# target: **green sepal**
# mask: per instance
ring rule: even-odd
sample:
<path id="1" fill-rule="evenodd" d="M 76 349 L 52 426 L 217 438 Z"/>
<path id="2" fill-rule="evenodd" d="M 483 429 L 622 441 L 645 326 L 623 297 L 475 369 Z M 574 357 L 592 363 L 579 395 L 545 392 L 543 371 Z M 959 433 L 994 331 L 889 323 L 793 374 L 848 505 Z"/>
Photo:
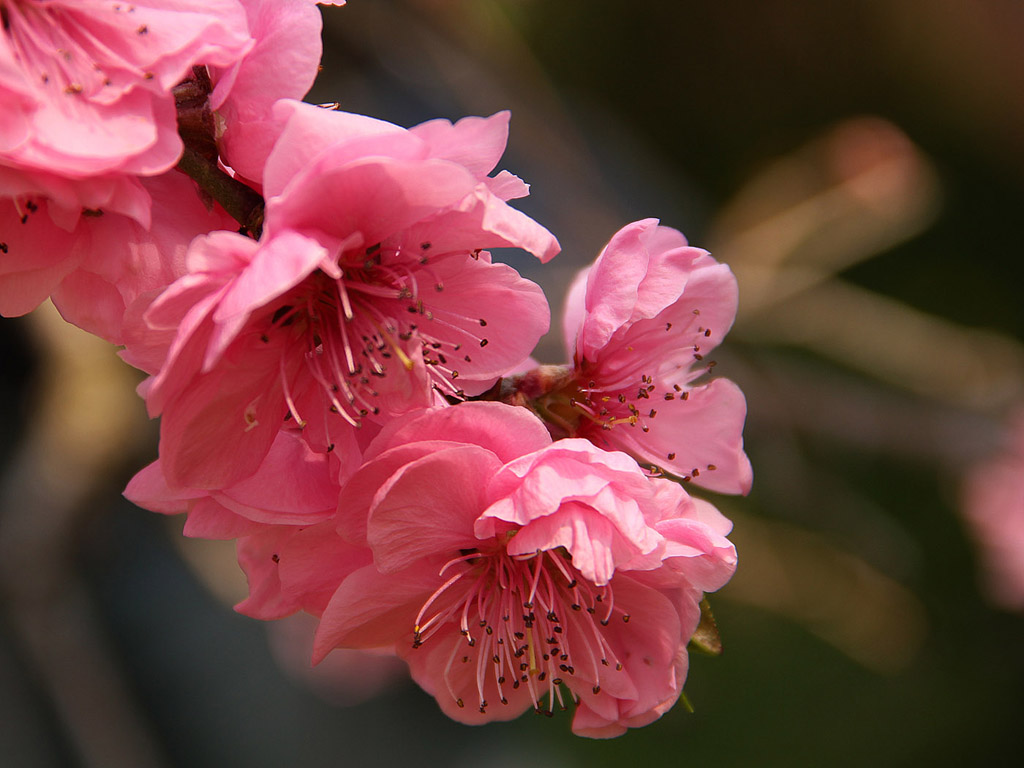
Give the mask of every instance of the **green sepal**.
<path id="1" fill-rule="evenodd" d="M 690 701 L 684 692 L 680 692 L 679 702 L 686 710 L 690 714 L 695 714 L 695 709 Z"/>
<path id="2" fill-rule="evenodd" d="M 701 615 L 699 624 L 689 642 L 688 647 L 690 651 L 695 650 L 713 656 L 721 655 L 723 647 L 719 632 L 708 602 L 706 598 L 700 602 Z"/>

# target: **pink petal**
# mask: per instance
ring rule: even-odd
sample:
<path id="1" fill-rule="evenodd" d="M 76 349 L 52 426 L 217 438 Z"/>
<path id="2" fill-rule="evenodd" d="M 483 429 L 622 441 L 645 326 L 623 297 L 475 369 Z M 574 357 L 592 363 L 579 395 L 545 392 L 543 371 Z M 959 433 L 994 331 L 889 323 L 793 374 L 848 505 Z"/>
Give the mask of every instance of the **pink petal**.
<path id="1" fill-rule="evenodd" d="M 438 583 L 436 562 L 421 562 L 406 570 L 383 575 L 372 565 L 357 570 L 343 581 L 323 612 L 313 647 L 313 664 L 318 663 L 335 647 L 358 648 L 385 648 L 406 641 L 411 645 L 416 615 Z"/>
<path id="2" fill-rule="evenodd" d="M 578 337 L 583 325 L 586 315 L 586 309 L 585 302 L 589 268 L 579 271 L 571 283 L 567 293 L 563 309 L 562 326 L 561 325 L 563 343 L 568 357 L 573 357 L 579 347 Z"/>
<path id="3" fill-rule="evenodd" d="M 263 460 L 281 426 L 284 414 L 277 366 L 261 359 L 261 353 L 272 355 L 275 362 L 280 351 L 258 349 L 251 356 L 221 370 L 197 377 L 164 408 L 161 426 L 160 454 L 164 459 L 164 469 L 170 484 L 195 488 L 222 488 L 235 484 L 255 472 Z M 224 381 L 232 381 L 234 386 L 226 389 Z"/>
<path id="4" fill-rule="evenodd" d="M 500 468 L 500 462 L 492 453 L 476 446 L 458 446 L 423 457 L 404 466 L 385 483 L 376 496 L 369 518 L 367 538 L 379 569 L 386 573 L 406 568 L 418 560 L 434 555 L 457 554 L 461 548 L 474 549 L 479 542 L 473 532 L 473 522 L 486 506 L 484 491 L 486 480 Z"/>
<path id="5" fill-rule="evenodd" d="M 458 407 L 429 410 L 410 420 L 390 423 L 369 447 L 366 454 L 368 459 L 393 447 L 407 443 L 430 440 L 442 440 L 481 446 L 494 454 L 500 462 L 505 463 L 551 444 L 551 437 L 541 421 L 527 409 L 494 402 L 477 401 L 461 403 Z"/>
<path id="6" fill-rule="evenodd" d="M 202 491 L 185 488 L 172 488 L 166 483 L 160 459 L 158 459 L 141 470 L 130 480 L 124 492 L 124 496 L 135 504 L 151 511 L 166 514 L 178 514 L 186 511 L 189 502 L 203 496 Z"/>
<path id="7" fill-rule="evenodd" d="M 219 504 L 212 498 L 207 497 L 197 501 L 189 511 L 182 533 L 187 537 L 220 540 L 236 539 L 262 533 L 266 527 L 238 515 Z"/>
<path id="8" fill-rule="evenodd" d="M 286 222 L 290 228 L 318 235 L 323 243 L 332 239 L 340 243 L 358 231 L 366 247 L 377 243 L 444 207 L 455 203 L 472 189 L 472 180 L 467 171 L 442 161 L 430 160 L 415 162 L 370 157 L 340 165 L 327 152 L 303 174 L 297 177 L 283 194 L 268 201 L 267 223 Z"/>
<path id="9" fill-rule="evenodd" d="M 510 555 L 526 555 L 563 547 L 571 554 L 573 564 L 588 581 L 598 586 L 603 586 L 609 582 L 618 566 L 628 563 L 634 559 L 635 551 L 617 532 L 611 520 L 593 509 L 576 503 L 564 505 L 553 514 L 536 520 L 518 531 L 505 547 Z M 649 567 L 660 565 L 660 558 L 656 558 Z"/>
<path id="10" fill-rule="evenodd" d="M 276 236 L 260 242 L 249 264 L 228 287 L 212 316 L 215 323 L 224 327 L 225 333 L 215 333 L 207 353 L 206 367 L 210 367 L 229 345 L 251 313 L 296 286 L 312 273 L 327 255 L 326 249 L 314 240 L 292 232 L 286 231 Z"/>
<path id="11" fill-rule="evenodd" d="M 680 476 L 692 476 L 692 482 L 715 491 L 726 493 L 748 493 L 752 483 L 752 471 L 749 460 L 743 450 L 742 430 L 746 413 L 745 399 L 739 387 L 727 379 L 716 379 L 704 387 L 690 390 L 688 398 L 659 403 L 655 426 L 647 433 L 632 429 L 615 429 L 605 434 L 612 445 Z"/>
<path id="12" fill-rule="evenodd" d="M 614 718 L 595 717 L 600 710 L 607 712 L 608 707 L 600 707 L 599 698 L 615 691 L 614 685 L 620 685 L 613 670 L 602 676 L 602 692 L 596 695 L 585 688 L 575 691 L 580 696 L 579 723 L 574 719 L 573 732 L 594 737 L 607 737 L 621 733 L 620 727 L 637 727 L 655 720 L 671 707 L 681 692 L 686 673 L 685 643 L 678 616 L 671 602 L 664 595 L 629 578 L 623 577 L 614 581 L 615 600 L 630 617 L 628 624 L 615 617 L 604 631 L 604 636 L 622 664 L 624 673 L 635 693 L 615 696 Z"/>
<path id="13" fill-rule="evenodd" d="M 448 365 L 458 372 L 459 379 L 492 383 L 529 355 L 549 327 L 549 309 L 542 290 L 536 284 L 524 279 L 514 270 L 502 264 L 490 264 L 468 258 L 460 263 L 454 259 L 442 260 L 435 268 L 436 279 L 445 289 L 430 297 L 432 318 L 446 326 L 461 329 L 465 337 L 460 359 L 449 359 Z M 432 319 L 420 324 L 430 334 Z"/>
<path id="14" fill-rule="evenodd" d="M 225 129 L 219 143 L 222 154 L 233 169 L 249 179 L 261 181 L 266 160 L 285 123 L 273 115 L 273 103 L 282 98 L 302 99 L 313 84 L 321 57 L 321 13 L 309 0 L 248 0 L 245 5 L 250 33 L 257 41 L 253 49 L 230 70 L 213 74 L 217 85 L 211 97 L 211 106 L 224 119 Z"/>
<path id="15" fill-rule="evenodd" d="M 599 352 L 608 342 L 614 333 L 630 319 L 636 302 L 638 287 L 647 269 L 648 257 L 644 242 L 646 234 L 658 224 L 656 219 L 646 219 L 628 225 L 617 232 L 606 246 L 589 272 L 587 279 L 586 304 L 587 314 L 579 334 L 577 350 L 583 359 L 596 360 Z"/>
<path id="16" fill-rule="evenodd" d="M 300 610 L 301 606 L 293 595 L 287 595 L 282 591 L 278 568 L 279 552 L 298 530 L 289 526 L 264 527 L 259 533 L 239 539 L 236 546 L 238 561 L 246 575 L 249 589 L 249 596 L 235 606 L 235 610 L 250 617 L 268 620 L 282 618 Z"/>
<path id="17" fill-rule="evenodd" d="M 289 183 L 307 167 L 318 154 L 338 144 L 369 136 L 389 136 L 396 137 L 406 132 L 402 128 L 384 121 L 360 115 L 321 108 L 298 101 L 286 99 L 275 103 L 273 110 L 275 118 L 284 122 L 285 127 L 268 159 L 263 172 L 264 194 L 267 199 L 278 196 Z"/>
<path id="18" fill-rule="evenodd" d="M 480 711 L 477 681 L 478 655 L 486 652 L 483 646 L 469 649 L 455 624 L 442 629 L 421 647 L 399 646 L 400 655 L 408 662 L 413 679 L 429 694 L 435 697 L 442 711 L 455 721 L 469 725 L 479 725 L 490 722 L 501 722 L 515 719 L 534 705 L 527 685 L 514 688 L 509 682 L 501 687 L 507 703 L 502 702 L 493 673 L 485 675 L 483 682 L 483 697 L 489 703 L 484 713 Z M 453 647 L 457 648 L 456 662 L 451 664 Z M 485 664 L 491 664 L 491 659 L 486 659 Z"/>
<path id="19" fill-rule="evenodd" d="M 496 166 L 504 152 L 508 139 L 510 114 L 507 110 L 488 117 L 466 117 L 454 124 L 442 119 L 429 121 L 409 129 L 410 133 L 421 139 L 429 145 L 433 156 L 464 167 L 478 179 L 486 177 Z"/>
<path id="20" fill-rule="evenodd" d="M 364 464 L 345 485 L 338 499 L 337 519 L 338 531 L 346 540 L 361 544 L 366 544 L 368 518 L 375 496 L 388 479 L 402 467 L 420 458 L 445 449 L 455 447 L 458 443 L 426 440 L 398 446 L 385 451 Z"/>
<path id="21" fill-rule="evenodd" d="M 297 525 L 318 522 L 333 514 L 338 501 L 339 489 L 334 481 L 334 472 L 330 454 L 314 453 L 296 432 L 278 432 L 266 456 L 255 474 L 217 494 L 218 501 L 232 511 L 254 521 L 264 523 Z"/>
<path id="22" fill-rule="evenodd" d="M 331 520 L 321 524 L 301 529 L 281 547 L 278 560 L 278 576 L 283 594 L 292 597 L 304 610 L 318 615 L 323 612 L 345 578 L 359 569 L 372 564 L 372 554 L 368 549 L 351 545 L 338 537 Z"/>

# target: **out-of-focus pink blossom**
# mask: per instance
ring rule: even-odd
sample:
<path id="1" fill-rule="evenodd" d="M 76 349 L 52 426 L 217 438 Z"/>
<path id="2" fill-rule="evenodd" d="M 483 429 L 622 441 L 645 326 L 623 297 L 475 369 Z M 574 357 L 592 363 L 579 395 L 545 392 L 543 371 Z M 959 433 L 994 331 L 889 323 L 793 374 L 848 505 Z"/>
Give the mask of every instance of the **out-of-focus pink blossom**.
<path id="1" fill-rule="evenodd" d="M 1002 452 L 975 466 L 966 478 L 962 509 L 972 534 L 978 545 L 986 588 L 994 603 L 1010 610 L 1024 611 L 1024 411 L 1020 411 L 1012 419 L 1006 447 Z"/>
<path id="2" fill-rule="evenodd" d="M 382 434 L 368 450 L 369 459 L 344 489 L 339 531 L 351 542 L 371 548 L 374 562 L 346 577 L 322 614 L 313 657 L 321 660 L 332 648 L 392 648 L 409 663 L 414 678 L 451 717 L 468 724 L 511 719 L 530 707 L 548 711 L 576 700 L 573 729 L 584 736 L 609 737 L 657 719 L 678 700 L 687 672 L 686 644 L 698 624 L 702 594 L 724 585 L 735 567 L 735 551 L 725 536 L 731 524 L 709 505 L 693 500 L 674 482 L 651 478 L 626 454 L 605 451 L 582 439 L 552 441 L 541 423 L 526 409 L 494 403 L 474 402 L 428 412 Z"/>
<path id="3" fill-rule="evenodd" d="M 160 457 L 171 485 L 205 488 L 226 487 L 253 473 L 286 420 L 303 428 L 305 437 L 317 450 L 332 450 L 354 428 L 440 402 L 442 396 L 482 391 L 527 356 L 548 325 L 548 308 L 541 289 L 504 265 L 491 263 L 486 247 L 521 246 L 546 259 L 557 253 L 557 241 L 539 225 L 507 205 L 506 198 L 525 193 L 525 185 L 507 173 L 488 176 L 505 147 L 508 115 L 433 122 L 408 130 L 370 118 L 283 101 L 277 106 L 287 117 L 284 132 L 270 156 L 263 176 L 267 207 L 263 235 L 259 242 L 226 231 L 195 240 L 187 256 L 187 273 L 154 302 L 146 314 L 147 331 L 175 333 L 160 371 L 143 387 L 151 415 L 162 414 Z"/>
<path id="4" fill-rule="evenodd" d="M 716 491 L 745 494 L 750 488 L 752 475 L 741 437 L 747 407 L 741 390 L 729 380 L 717 379 L 705 384 L 694 384 L 711 369 L 707 354 L 721 342 L 734 321 L 737 299 L 736 280 L 727 266 L 718 263 L 705 251 L 689 246 L 682 234 L 649 218 L 626 226 L 613 236 L 592 267 L 580 274 L 570 289 L 563 326 L 567 347 L 573 351 L 573 370 L 543 404 L 548 417 L 570 435 L 584 437 L 601 446 L 627 452 L 634 457 Z"/>

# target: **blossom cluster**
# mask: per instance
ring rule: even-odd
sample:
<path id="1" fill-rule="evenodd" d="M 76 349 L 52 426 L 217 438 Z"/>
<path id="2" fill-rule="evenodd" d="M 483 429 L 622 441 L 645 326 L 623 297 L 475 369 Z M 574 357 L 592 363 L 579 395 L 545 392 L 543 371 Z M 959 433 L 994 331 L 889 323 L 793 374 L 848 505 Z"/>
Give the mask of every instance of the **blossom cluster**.
<path id="1" fill-rule="evenodd" d="M 492 248 L 519 247 L 546 263 L 560 251 L 554 235 L 509 203 L 529 192 L 523 180 L 497 167 L 507 142 L 509 114 L 429 122 L 410 128 L 301 102 L 318 67 L 320 12 L 310 0 L 141 0 L 137 2 L 11 0 L 0 5 L 0 92 L 0 313 L 21 315 L 49 296 L 66 319 L 123 347 L 123 358 L 149 375 L 139 389 L 151 416 L 160 418 L 159 458 L 130 481 L 126 496 L 151 511 L 186 514 L 185 535 L 234 540 L 250 593 L 237 610 L 264 620 L 304 611 L 319 619 L 313 661 L 340 647 L 393 652 L 450 717 L 471 724 L 574 706 L 573 731 L 593 737 L 613 736 L 660 717 L 681 695 L 704 594 L 725 585 L 737 564 L 726 517 L 686 487 L 745 494 L 752 475 L 742 444 L 744 396 L 728 379 L 710 379 L 708 353 L 721 342 L 736 315 L 736 282 L 729 269 L 653 218 L 624 226 L 571 288 L 563 324 L 568 364 L 538 367 L 529 356 L 550 323 L 544 291 L 489 255 Z"/>

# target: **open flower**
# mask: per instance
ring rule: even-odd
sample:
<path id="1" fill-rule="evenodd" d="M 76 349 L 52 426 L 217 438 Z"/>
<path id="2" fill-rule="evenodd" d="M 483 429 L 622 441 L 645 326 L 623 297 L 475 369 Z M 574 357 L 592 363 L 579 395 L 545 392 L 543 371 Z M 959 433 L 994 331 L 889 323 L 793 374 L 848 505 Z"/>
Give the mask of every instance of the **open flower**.
<path id="1" fill-rule="evenodd" d="M 0 35 L 0 87 L 5 107 L 0 121 L 0 179 L 6 192 L 26 213 L 33 194 L 51 199 L 51 216 L 66 225 L 77 219 L 82 209 L 106 208 L 131 215 L 148 216 L 148 206 L 133 177 L 155 175 L 173 167 L 181 154 L 172 89 L 195 64 L 230 65 L 251 47 L 244 11 L 238 0 L 139 0 L 127 4 L 100 0 L 5 0 L 0 11 L 4 25 Z"/>
<path id="2" fill-rule="evenodd" d="M 573 353 L 572 369 L 536 373 L 523 384 L 527 395 L 540 395 L 536 402 L 557 432 L 586 438 L 603 447 L 625 451 L 640 461 L 660 467 L 684 479 L 723 493 L 746 493 L 753 475 L 741 441 L 746 409 L 743 393 L 729 380 L 719 378 L 703 384 L 697 382 L 712 369 L 707 354 L 721 342 L 734 321 L 737 298 L 736 280 L 727 266 L 716 262 L 706 251 L 690 247 L 682 234 L 649 218 L 628 225 L 614 235 L 592 266 L 579 275 L 570 289 L 563 326 L 566 345 Z M 527 391 L 540 384 L 537 394 Z"/>
<path id="3" fill-rule="evenodd" d="M 527 355 L 548 326 L 548 307 L 540 288 L 504 265 L 491 263 L 486 247 L 521 246 L 546 259 L 558 252 L 557 242 L 545 229 L 507 205 L 506 198 L 525 193 L 525 185 L 509 174 L 487 177 L 504 148 L 509 115 L 430 123 L 408 130 L 370 118 L 283 101 L 277 106 L 289 119 L 264 171 L 266 221 L 260 242 L 226 231 L 196 239 L 187 256 L 188 272 L 159 297 L 146 314 L 147 331 L 170 331 L 176 334 L 161 368 L 145 387 L 150 414 L 162 414 L 161 457 L 170 484 L 211 489 L 233 483 L 254 472 L 286 419 L 303 428 L 306 439 L 318 450 L 333 450 L 352 428 L 414 410 L 486 388 Z"/>
<path id="4" fill-rule="evenodd" d="M 217 217 L 193 210 L 201 207 L 193 191 L 180 191 L 180 182 L 173 179 L 156 190 L 146 179 L 168 174 L 182 156 L 173 89 L 195 65 L 229 66 L 252 46 L 243 9 L 238 0 L 144 0 L 122 3 L 99 0 L 5 0 L 0 5 L 0 102 L 0 252 L 0 313 L 10 316 L 28 313 L 51 293 L 66 319 L 119 344 L 124 306 L 142 292 L 165 287 L 178 273 L 168 275 L 189 240 Z M 166 187 L 176 187 L 173 221 L 153 222 L 163 211 L 161 197 Z M 181 232 L 181 242 L 168 243 L 168 234 Z"/>
<path id="5" fill-rule="evenodd" d="M 735 565 L 735 550 L 725 537 L 730 524 L 710 506 L 694 501 L 674 482 L 650 478 L 626 454 L 604 451 L 581 439 L 551 442 L 542 424 L 525 409 L 479 402 L 431 411 L 381 435 L 369 451 L 371 458 L 342 491 L 346 504 L 339 514 L 341 535 L 372 550 L 374 561 L 343 580 L 323 613 L 313 655 L 320 660 L 334 647 L 391 647 L 409 663 L 413 676 L 455 720 L 470 723 L 512 719 L 528 708 L 547 712 L 575 701 L 574 731 L 603 738 L 655 720 L 677 701 L 687 673 L 686 644 L 697 625 L 702 594 L 726 583 Z"/>

